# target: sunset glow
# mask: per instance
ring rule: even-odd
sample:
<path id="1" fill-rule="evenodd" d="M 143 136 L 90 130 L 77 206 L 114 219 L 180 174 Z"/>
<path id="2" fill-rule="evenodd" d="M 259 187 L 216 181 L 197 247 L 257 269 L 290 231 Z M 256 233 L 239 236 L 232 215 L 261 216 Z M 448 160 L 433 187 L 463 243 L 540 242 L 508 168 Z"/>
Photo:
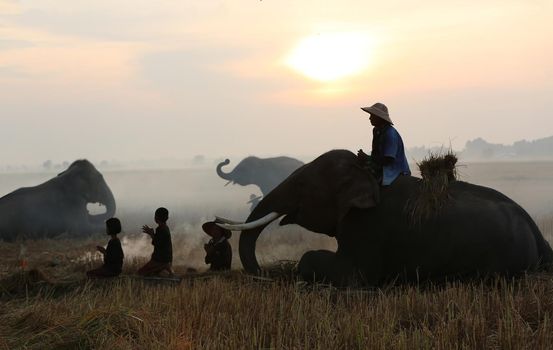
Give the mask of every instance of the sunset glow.
<path id="1" fill-rule="evenodd" d="M 286 63 L 296 71 L 312 79 L 324 82 L 332 81 L 359 73 L 366 69 L 370 63 L 373 46 L 371 40 L 367 36 L 357 33 L 319 33 L 302 39 L 289 56 Z"/>
<path id="2" fill-rule="evenodd" d="M 452 145 L 457 150 L 476 137 L 505 144 L 524 139 L 531 140 L 550 136 L 553 87 L 552 0 L 525 1 L 521 0 L 472 2 L 427 0 L 423 2 L 324 1 L 195 1 L 191 0 L 154 2 L 146 0 L 96 1 L 53 0 L 35 1 L 0 0 L 0 103 L 2 107 L 0 138 L 0 148 L 16 152 L 3 152 L 0 164 L 41 164 L 46 160 L 61 162 L 83 158 L 102 160 L 214 157 L 261 155 L 316 155 L 333 148 L 355 150 L 370 147 L 371 127 L 360 107 L 385 102 L 408 147 Z M 153 134 L 165 135 L 153 143 L 143 141 Z M 505 115 L 525 115 L 525 123 Z M 472 105 L 479 101 L 469 114 L 464 106 Z"/>

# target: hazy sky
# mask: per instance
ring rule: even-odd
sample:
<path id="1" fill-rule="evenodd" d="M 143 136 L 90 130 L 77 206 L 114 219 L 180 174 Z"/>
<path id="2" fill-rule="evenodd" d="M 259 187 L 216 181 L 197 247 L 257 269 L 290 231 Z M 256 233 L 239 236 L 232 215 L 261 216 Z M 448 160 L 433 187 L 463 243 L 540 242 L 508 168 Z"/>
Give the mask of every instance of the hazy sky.
<path id="1" fill-rule="evenodd" d="M 367 115 L 358 108 L 379 101 L 386 103 L 407 147 L 422 145 L 434 146 L 443 144 L 461 148 L 467 139 L 480 136 L 491 142 L 504 143 L 553 135 L 553 0 L 407 1 L 331 0 L 96 0 L 92 1 L 58 0 L 24 1 L 0 0 L 0 163 L 27 163 L 80 158 L 125 160 L 191 157 L 197 153 L 212 157 L 231 155 L 315 155 L 333 148 L 370 149 L 371 129 Z"/>

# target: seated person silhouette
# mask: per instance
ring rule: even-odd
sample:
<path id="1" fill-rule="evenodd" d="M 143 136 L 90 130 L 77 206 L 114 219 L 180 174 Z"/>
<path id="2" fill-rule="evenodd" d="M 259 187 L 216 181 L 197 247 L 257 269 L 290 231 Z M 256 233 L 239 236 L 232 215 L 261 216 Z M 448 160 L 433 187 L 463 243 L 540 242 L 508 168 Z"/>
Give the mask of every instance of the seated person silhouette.
<path id="1" fill-rule="evenodd" d="M 231 231 L 222 228 L 216 225 L 214 221 L 203 223 L 202 228 L 205 233 L 212 237 L 208 243 L 203 246 L 206 252 L 205 261 L 206 264 L 210 264 L 210 270 L 213 271 L 230 270 L 232 258 L 232 250 L 228 240 L 231 236 Z"/>
<path id="2" fill-rule="evenodd" d="M 155 211 L 154 219 L 158 226 L 155 230 L 147 225 L 142 226 L 143 232 L 149 235 L 152 239 L 152 244 L 154 248 L 150 261 L 147 263 L 137 271 L 138 274 L 144 276 L 153 276 L 158 275 L 163 272 L 167 272 L 171 276 L 174 274 L 172 268 L 172 243 L 170 231 L 167 222 L 169 214 L 168 209 L 161 207 Z"/>
<path id="3" fill-rule="evenodd" d="M 111 218 L 106 221 L 106 233 L 111 236 L 111 238 L 106 248 L 99 246 L 95 247 L 103 256 L 104 263 L 101 267 L 85 272 L 89 278 L 105 278 L 118 276 L 122 270 L 124 256 L 120 241 L 117 237 L 117 234 L 121 232 L 121 224 L 118 218 Z"/>

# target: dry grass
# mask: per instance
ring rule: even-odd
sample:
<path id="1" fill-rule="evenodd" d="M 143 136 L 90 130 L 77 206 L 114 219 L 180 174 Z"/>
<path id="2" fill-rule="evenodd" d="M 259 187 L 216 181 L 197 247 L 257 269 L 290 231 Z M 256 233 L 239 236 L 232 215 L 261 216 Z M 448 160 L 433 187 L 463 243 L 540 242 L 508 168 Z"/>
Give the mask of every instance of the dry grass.
<path id="1" fill-rule="evenodd" d="M 422 178 L 428 180 L 434 180 L 437 178 L 445 178 L 445 180 L 439 181 L 445 185 L 448 183 L 457 179 L 457 170 L 456 168 L 458 160 L 457 156 L 453 152 L 451 149 L 440 153 L 434 153 L 430 152 L 429 155 L 417 164 Z"/>
<path id="2" fill-rule="evenodd" d="M 4 311 L 0 317 L 0 346 L 7 348 L 43 349 L 47 348 L 176 349 L 244 349 L 263 348 L 286 349 L 308 348 L 319 349 L 407 349 L 462 348 L 533 349 L 548 348 L 553 340 L 553 282 L 550 277 L 535 276 L 516 281 L 499 280 L 491 284 L 468 284 L 452 283 L 445 286 L 420 288 L 415 286 L 399 287 L 383 290 L 338 290 L 327 287 L 310 288 L 285 281 L 270 282 L 252 279 L 237 273 L 230 273 L 206 278 L 186 279 L 179 284 L 160 284 L 124 277 L 111 281 L 86 282 L 60 295 L 50 288 L 2 301 L 1 306 Z"/>
<path id="3" fill-rule="evenodd" d="M 29 243 L 29 252 L 38 256 L 30 264 L 30 268 L 40 267 L 36 272 L 18 272 L 14 250 L 18 245 L 0 244 L 4 271 L 0 280 L 0 349 L 89 349 L 255 349 L 463 349 L 487 348 L 504 349 L 547 349 L 553 344 L 553 275 L 537 274 L 516 280 L 497 279 L 493 281 L 464 283 L 454 282 L 443 285 L 401 286 L 370 290 L 352 289 L 339 290 L 328 286 L 309 286 L 295 280 L 294 263 L 284 262 L 273 265 L 264 279 L 247 276 L 237 270 L 226 273 L 186 273 L 184 265 L 175 267 L 184 279 L 180 282 L 142 280 L 131 274 L 144 260 L 137 258 L 126 262 L 124 275 L 114 280 L 85 281 L 83 272 L 98 262 L 78 260 L 96 241 L 49 241 Z M 543 230 L 553 228 L 553 216 L 539 221 Z M 47 246 L 56 253 L 36 255 Z M 54 256 L 62 263 L 51 263 Z"/>
<path id="4" fill-rule="evenodd" d="M 421 175 L 420 186 L 420 192 L 416 197 L 409 200 L 406 209 L 413 224 L 418 224 L 425 219 L 429 219 L 438 213 L 449 198 L 449 184 L 457 179 L 457 163 L 458 159 L 452 151 L 448 150 L 440 153 L 430 153 L 427 157 L 417 164 Z"/>

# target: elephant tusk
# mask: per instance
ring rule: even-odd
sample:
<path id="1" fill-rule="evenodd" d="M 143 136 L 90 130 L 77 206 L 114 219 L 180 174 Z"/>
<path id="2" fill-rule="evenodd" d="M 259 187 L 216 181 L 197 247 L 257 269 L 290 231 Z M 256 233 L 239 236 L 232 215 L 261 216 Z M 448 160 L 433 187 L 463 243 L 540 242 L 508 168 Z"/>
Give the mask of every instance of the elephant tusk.
<path id="1" fill-rule="evenodd" d="M 216 223 L 219 227 L 230 230 L 235 231 L 240 231 L 253 229 L 268 224 L 276 219 L 282 215 L 276 212 L 272 212 L 257 220 L 251 222 L 240 224 L 232 224 Z"/>
<path id="2" fill-rule="evenodd" d="M 229 180 L 224 186 L 228 186 L 232 181 L 233 180 Z"/>
<path id="3" fill-rule="evenodd" d="M 243 222 L 232 220 L 225 218 L 217 216 L 215 216 L 215 222 L 218 223 L 230 224 L 232 225 L 243 224 Z"/>

